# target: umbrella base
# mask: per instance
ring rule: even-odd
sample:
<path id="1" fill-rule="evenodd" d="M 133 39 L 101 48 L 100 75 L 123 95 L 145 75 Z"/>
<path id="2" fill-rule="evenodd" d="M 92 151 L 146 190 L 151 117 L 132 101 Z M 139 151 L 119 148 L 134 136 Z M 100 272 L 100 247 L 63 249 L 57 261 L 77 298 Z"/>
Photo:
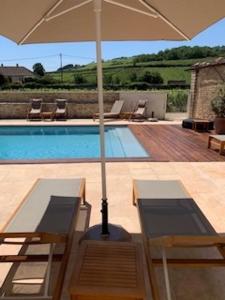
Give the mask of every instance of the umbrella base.
<path id="1" fill-rule="evenodd" d="M 109 224 L 108 223 L 109 232 L 111 232 L 107 235 L 102 235 L 102 225 L 100 224 L 93 226 L 88 229 L 81 238 L 80 241 L 80 242 L 84 240 L 90 240 L 109 241 L 130 241 L 131 239 L 131 235 L 122 227 L 117 225 Z"/>

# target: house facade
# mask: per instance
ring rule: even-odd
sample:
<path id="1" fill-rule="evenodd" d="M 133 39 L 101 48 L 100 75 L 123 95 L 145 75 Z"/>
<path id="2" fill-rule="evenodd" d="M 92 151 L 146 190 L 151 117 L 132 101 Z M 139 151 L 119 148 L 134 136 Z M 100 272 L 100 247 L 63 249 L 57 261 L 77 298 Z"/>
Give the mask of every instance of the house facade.
<path id="1" fill-rule="evenodd" d="M 5 66 L 1 65 L 0 68 L 0 74 L 7 78 L 13 83 L 23 83 L 25 79 L 26 78 L 30 77 L 34 77 L 34 76 L 33 72 L 26 68 L 22 66 L 17 65 L 15 66 Z"/>

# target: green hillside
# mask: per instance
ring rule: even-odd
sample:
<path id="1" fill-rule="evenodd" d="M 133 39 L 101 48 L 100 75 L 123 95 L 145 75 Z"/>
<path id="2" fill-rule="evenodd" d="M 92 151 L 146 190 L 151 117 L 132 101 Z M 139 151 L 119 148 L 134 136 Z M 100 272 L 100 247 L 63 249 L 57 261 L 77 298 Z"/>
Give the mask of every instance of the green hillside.
<path id="1" fill-rule="evenodd" d="M 133 63 L 131 59 L 120 59 L 107 61 L 103 63 L 103 71 L 104 77 L 111 76 L 113 81 L 116 83 L 120 83 L 122 84 L 130 81 L 130 77 L 135 73 L 137 77 L 142 76 L 146 71 L 155 72 L 159 72 L 165 84 L 170 80 L 185 80 L 189 85 L 191 77 L 191 73 L 188 69 L 194 64 L 204 59 L 177 60 L 159 61 L 147 62 Z M 96 63 L 92 63 L 75 69 L 63 70 L 63 81 L 66 83 L 74 83 L 74 76 L 80 75 L 84 78 L 86 82 L 91 83 L 96 83 Z M 60 81 L 61 77 L 61 72 L 57 71 L 50 74 L 54 77 L 53 78 Z M 210 61 L 210 58 L 206 59 Z"/>
<path id="2" fill-rule="evenodd" d="M 111 68 L 111 64 L 106 65 L 104 64 L 103 72 L 104 76 L 112 76 L 113 79 L 118 82 L 124 83 L 129 80 L 130 76 L 134 73 L 138 76 L 142 75 L 146 71 L 151 71 L 160 73 L 165 83 L 169 80 L 185 80 L 188 84 L 190 81 L 190 72 L 186 71 L 187 67 L 178 67 L 180 66 L 172 67 L 158 67 L 157 65 L 153 67 L 147 66 L 142 65 L 133 67 L 132 65 L 118 65 Z M 92 83 L 96 82 L 96 66 L 86 66 L 86 67 L 74 70 L 68 70 L 63 72 L 63 76 L 64 82 L 73 83 L 74 81 L 74 76 L 78 74 L 83 76 L 87 82 Z M 60 80 L 61 76 L 60 72 L 51 73 L 55 80 Z"/>
<path id="3" fill-rule="evenodd" d="M 225 56 L 225 46 L 207 47 L 208 46 L 200 47 L 196 46 L 192 47 L 183 46 L 177 48 L 167 49 L 163 51 L 160 51 L 156 54 L 142 54 L 131 57 L 122 57 L 109 60 L 103 62 L 104 84 L 119 84 L 123 85 L 135 82 L 160 83 L 166 84 L 170 81 L 184 81 L 188 84 L 190 84 L 191 77 L 191 73 L 189 69 L 195 63 L 203 61 L 209 61 L 221 56 Z M 61 77 L 61 71 L 63 71 L 63 79 L 64 83 L 74 83 L 78 84 L 83 83 L 92 84 L 96 84 L 96 64 L 93 62 L 84 66 L 78 65 L 69 65 L 57 70 L 57 71 L 50 74 L 54 79 L 60 81 Z"/>

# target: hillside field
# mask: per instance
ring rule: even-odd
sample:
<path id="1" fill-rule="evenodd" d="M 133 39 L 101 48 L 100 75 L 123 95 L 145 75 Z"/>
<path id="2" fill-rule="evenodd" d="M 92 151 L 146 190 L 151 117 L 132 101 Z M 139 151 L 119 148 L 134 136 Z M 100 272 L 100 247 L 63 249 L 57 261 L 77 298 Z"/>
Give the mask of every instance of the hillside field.
<path id="1" fill-rule="evenodd" d="M 130 77 L 135 73 L 137 77 L 143 75 L 146 71 L 155 72 L 159 72 L 165 84 L 167 84 L 168 80 L 185 80 L 187 84 L 190 84 L 191 76 L 191 71 L 187 69 L 197 62 L 201 61 L 201 59 L 179 60 L 157 61 L 149 62 L 133 63 L 131 59 L 126 58 L 124 59 L 115 59 L 108 61 L 103 62 L 103 71 L 104 77 L 112 77 L 113 80 L 122 83 L 122 84 L 130 81 Z M 63 70 L 63 81 L 66 83 L 74 83 L 74 76 L 80 75 L 89 83 L 96 83 L 96 63 L 92 63 L 87 65 L 74 68 L 67 70 Z M 55 79 L 61 81 L 61 72 L 58 71 L 49 73 Z"/>

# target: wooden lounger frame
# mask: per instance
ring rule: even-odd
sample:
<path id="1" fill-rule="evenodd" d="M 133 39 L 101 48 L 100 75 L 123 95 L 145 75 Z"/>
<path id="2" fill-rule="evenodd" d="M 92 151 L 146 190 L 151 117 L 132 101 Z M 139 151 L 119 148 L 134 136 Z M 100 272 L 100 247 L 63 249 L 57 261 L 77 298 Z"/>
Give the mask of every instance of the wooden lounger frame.
<path id="1" fill-rule="evenodd" d="M 163 266 L 166 289 L 167 297 L 168 300 L 172 300 L 170 288 L 168 269 L 168 266 L 179 267 L 183 268 L 184 267 L 202 268 L 203 267 L 225 267 L 225 236 L 218 235 L 215 230 L 215 235 L 207 236 L 203 235 L 197 236 L 186 236 L 163 236 L 155 238 L 149 238 L 143 223 L 139 205 L 138 192 L 136 185 L 134 183 L 133 188 L 133 204 L 137 205 L 143 240 L 145 254 L 148 267 L 149 276 L 153 299 L 156 300 L 160 300 L 159 290 L 155 272 L 155 267 Z M 187 259 L 183 258 L 175 259 L 168 259 L 166 256 L 166 248 L 177 248 L 175 247 L 184 248 L 203 248 L 216 247 L 223 258 L 219 259 Z M 162 259 L 156 259 L 152 258 L 151 251 L 150 247 L 155 247 L 161 248 L 162 254 Z"/>
<path id="2" fill-rule="evenodd" d="M 124 101 L 122 100 L 116 100 L 113 104 L 113 105 L 110 112 L 105 112 L 103 115 L 103 117 L 108 119 L 113 118 L 113 119 L 116 118 L 120 118 L 120 114 L 123 106 L 124 105 Z M 117 105 L 120 101 L 122 104 L 122 105 L 119 112 L 112 112 L 113 109 L 115 104 L 117 103 Z M 94 122 L 97 118 L 99 118 L 100 113 L 99 115 L 99 113 L 94 113 L 92 117 L 93 119 Z"/>
<path id="3" fill-rule="evenodd" d="M 168 300 L 172 299 L 170 289 L 168 269 L 168 266 L 179 267 L 183 268 L 184 267 L 200 268 L 209 267 L 225 267 L 225 237 L 221 236 L 165 236 L 158 238 L 152 239 L 148 238 L 144 231 L 142 224 L 141 224 L 143 236 L 144 248 L 148 267 L 150 282 L 152 290 L 153 300 L 160 300 L 158 285 L 156 278 L 155 271 L 155 267 L 163 266 L 166 286 L 167 290 L 167 298 Z M 175 259 L 168 259 L 166 256 L 166 248 L 172 248 L 174 247 L 185 248 L 189 247 L 196 248 L 203 248 L 216 247 L 222 256 L 222 259 L 187 259 L 183 258 Z M 150 247 L 156 246 L 161 248 L 162 252 L 162 259 L 152 259 Z M 139 216 L 141 221 L 140 214 Z"/>
<path id="4" fill-rule="evenodd" d="M 24 300 L 29 299 L 35 300 L 44 299 L 59 300 L 62 290 L 65 273 L 68 260 L 72 244 L 73 232 L 75 227 L 77 223 L 78 218 L 79 210 L 77 215 L 72 220 L 69 232 L 66 235 L 62 234 L 55 234 L 44 232 L 4 232 L 4 231 L 12 220 L 13 220 L 22 205 L 23 205 L 27 198 L 32 192 L 40 179 L 38 179 L 26 195 L 21 202 L 0 232 L 0 244 L 17 245 L 33 245 L 50 244 L 50 251 L 48 255 L 25 255 L 20 253 L 17 255 L 4 255 L 0 256 L 0 263 L 13 263 L 36 262 L 48 262 L 45 281 L 44 286 L 44 295 L 38 296 L 21 296 L 23 297 L 15 296 L 0 296 L 0 299 L 8 300 L 15 299 L 20 299 Z M 51 268 L 52 261 L 59 261 L 61 262 L 56 284 L 52 296 L 49 295 L 49 283 Z M 80 190 L 77 198 L 81 198 L 80 199 L 79 207 L 82 199 L 83 204 L 85 204 L 85 180 L 86 179 L 82 178 L 80 184 Z M 58 244 L 65 244 L 63 254 L 54 254 L 54 247 Z M 23 238 L 24 241 L 13 240 L 13 239 Z"/>

